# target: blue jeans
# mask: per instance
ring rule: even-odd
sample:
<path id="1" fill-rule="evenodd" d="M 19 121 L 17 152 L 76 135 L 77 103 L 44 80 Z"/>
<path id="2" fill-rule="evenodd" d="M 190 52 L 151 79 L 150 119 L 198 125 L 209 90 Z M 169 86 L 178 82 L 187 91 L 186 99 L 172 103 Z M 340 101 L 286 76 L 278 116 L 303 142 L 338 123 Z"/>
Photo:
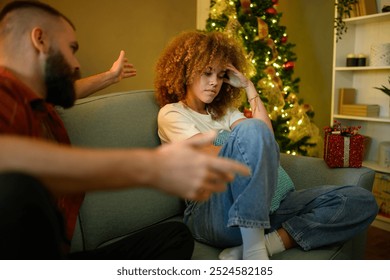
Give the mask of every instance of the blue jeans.
<path id="1" fill-rule="evenodd" d="M 277 230 L 278 228 L 283 227 L 302 249 L 308 250 L 335 243 L 346 241 L 361 232 L 369 226 L 375 218 L 378 211 L 378 207 L 374 197 L 371 192 L 363 188 L 354 186 L 335 186 L 325 185 L 307 189 L 290 192 L 287 196 L 281 203 L 279 208 L 270 216 L 271 224 L 269 231 Z"/>
<path id="2" fill-rule="evenodd" d="M 290 192 L 275 212 L 269 215 L 270 203 L 276 184 L 279 161 L 279 151 L 272 134 L 263 122 L 253 120 L 246 120 L 234 128 L 227 142 L 220 151 L 220 156 L 227 157 L 240 161 L 251 167 L 253 175 L 249 178 L 238 176 L 232 183 L 228 184 L 227 189 L 224 193 L 213 194 L 209 200 L 204 202 L 188 202 L 184 217 L 185 222 L 191 230 L 195 239 L 204 243 L 223 248 L 242 245 L 241 233 L 238 227 L 258 227 L 265 228 L 267 233 L 282 227 L 287 231 L 300 247 L 307 250 L 347 240 L 365 229 L 374 220 L 378 210 L 376 202 L 372 194 L 363 188 L 352 186 L 321 186 L 304 190 Z"/>
<path id="3" fill-rule="evenodd" d="M 242 243 L 239 227 L 271 228 L 269 213 L 271 202 L 277 183 L 279 160 L 279 148 L 272 133 L 264 122 L 254 119 L 248 119 L 238 124 L 232 131 L 229 138 L 220 151 L 219 157 L 227 157 L 242 162 L 251 168 L 252 175 L 248 177 L 237 176 L 233 182 L 229 183 L 225 192 L 213 194 L 206 202 L 189 202 L 185 214 L 185 221 L 192 231 L 195 238 L 202 242 L 216 246 L 225 247 Z"/>

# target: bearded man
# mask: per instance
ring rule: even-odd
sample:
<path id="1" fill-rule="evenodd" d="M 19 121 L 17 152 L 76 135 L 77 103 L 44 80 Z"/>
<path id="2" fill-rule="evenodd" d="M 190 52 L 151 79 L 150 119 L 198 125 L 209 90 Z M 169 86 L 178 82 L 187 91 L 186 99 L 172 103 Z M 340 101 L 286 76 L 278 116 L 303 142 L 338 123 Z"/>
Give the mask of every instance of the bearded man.
<path id="1" fill-rule="evenodd" d="M 67 108 L 72 106 L 76 98 L 85 96 L 122 79 L 135 75 L 135 70 L 126 62 L 123 51 L 110 70 L 96 76 L 76 81 L 80 76 L 80 66 L 75 54 L 79 47 L 73 23 L 57 10 L 39 1 L 13 1 L 4 7 L 0 14 L 0 259 L 59 259 L 66 258 L 109 259 L 187 259 L 191 257 L 194 244 L 190 233 L 183 223 L 173 222 L 155 226 L 102 248 L 87 252 L 69 253 L 69 248 L 79 209 L 86 191 L 127 188 L 134 186 L 151 186 L 182 198 L 202 200 L 207 199 L 213 191 L 224 191 L 226 182 L 231 181 L 236 173 L 248 175 L 249 171 L 247 167 L 230 160 L 207 156 L 195 148 L 207 144 L 213 140 L 211 136 L 198 140 L 163 146 L 152 150 L 99 150 L 72 148 L 65 128 L 54 107 L 56 105 Z"/>

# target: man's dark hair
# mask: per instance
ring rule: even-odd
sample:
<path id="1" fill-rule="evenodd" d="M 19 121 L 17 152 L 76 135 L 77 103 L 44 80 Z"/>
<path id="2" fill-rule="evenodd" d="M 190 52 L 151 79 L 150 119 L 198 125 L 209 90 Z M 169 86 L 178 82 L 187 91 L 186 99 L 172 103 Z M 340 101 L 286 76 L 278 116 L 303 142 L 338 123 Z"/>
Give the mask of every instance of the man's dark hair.
<path id="1" fill-rule="evenodd" d="M 16 0 L 18 1 L 13 1 L 4 6 L 4 7 L 0 12 L 0 22 L 4 19 L 7 14 L 11 12 L 16 10 L 28 8 L 37 9 L 45 12 L 49 14 L 54 16 L 61 17 L 67 21 L 72 27 L 74 29 L 76 28 L 75 27 L 73 23 L 67 17 L 57 10 L 49 5 L 36 0 L 26 0 L 22 1 Z"/>

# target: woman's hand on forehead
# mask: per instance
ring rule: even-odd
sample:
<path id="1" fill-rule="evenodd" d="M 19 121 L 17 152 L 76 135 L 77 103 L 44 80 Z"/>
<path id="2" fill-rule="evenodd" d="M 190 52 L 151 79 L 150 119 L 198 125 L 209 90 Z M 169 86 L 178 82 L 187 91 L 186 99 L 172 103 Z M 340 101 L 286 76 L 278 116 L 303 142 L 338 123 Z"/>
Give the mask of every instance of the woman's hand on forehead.
<path id="1" fill-rule="evenodd" d="M 229 84 L 234 87 L 239 88 L 246 88 L 248 85 L 248 79 L 239 71 L 231 64 L 230 64 L 226 66 L 226 72 L 227 78 L 224 79 L 224 82 Z"/>

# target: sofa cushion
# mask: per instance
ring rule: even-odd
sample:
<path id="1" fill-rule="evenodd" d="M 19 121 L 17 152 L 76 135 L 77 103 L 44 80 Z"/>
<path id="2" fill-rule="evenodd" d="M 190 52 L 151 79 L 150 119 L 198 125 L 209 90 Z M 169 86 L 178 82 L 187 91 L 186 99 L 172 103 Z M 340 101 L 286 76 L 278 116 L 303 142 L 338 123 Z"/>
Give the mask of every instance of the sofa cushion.
<path id="1" fill-rule="evenodd" d="M 141 189 L 131 189 L 122 191 L 89 193 L 86 197 L 79 213 L 79 229 L 84 242 L 84 249 L 93 249 L 110 242 L 113 239 L 119 238 L 135 232 L 143 228 L 169 219 L 175 217 L 183 212 L 183 204 L 181 200 L 161 192 L 150 189 Z M 76 244 L 72 244 L 72 251 L 83 248 L 75 248 Z"/>
<path id="2" fill-rule="evenodd" d="M 143 90 L 141 91 L 135 91 L 116 93 L 90 97 L 78 100 L 72 108 L 64 110 L 58 109 L 60 115 L 64 122 L 69 134 L 72 144 L 77 146 L 98 147 L 154 147 L 161 144 L 157 134 L 157 116 L 159 108 L 154 99 L 154 90 Z"/>

